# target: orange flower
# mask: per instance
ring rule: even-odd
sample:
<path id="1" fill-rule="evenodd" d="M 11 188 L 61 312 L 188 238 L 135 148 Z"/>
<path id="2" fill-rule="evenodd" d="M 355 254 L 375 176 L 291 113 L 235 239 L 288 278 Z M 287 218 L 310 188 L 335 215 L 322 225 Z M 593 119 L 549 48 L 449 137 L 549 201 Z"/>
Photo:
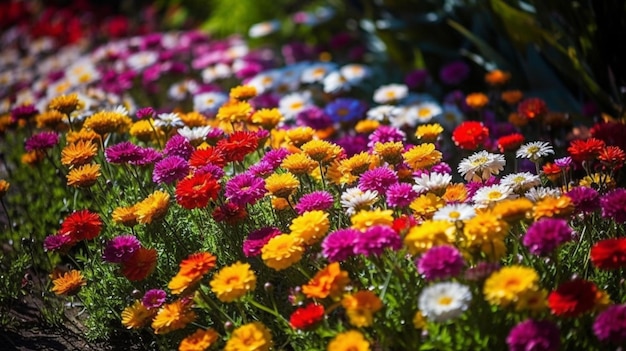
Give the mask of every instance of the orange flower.
<path id="1" fill-rule="evenodd" d="M 138 329 L 144 327 L 152 318 L 155 315 L 156 311 L 155 309 L 149 309 L 142 304 L 141 301 L 135 301 L 133 305 L 127 307 L 122 311 L 121 316 L 122 320 L 122 324 L 129 329 Z"/>
<path id="2" fill-rule="evenodd" d="M 128 279 L 132 281 L 140 281 L 144 279 L 152 273 L 156 267 L 157 253 L 156 249 L 147 249 L 143 247 L 134 252 L 132 256 L 128 260 L 123 263 L 121 273 Z"/>
<path id="3" fill-rule="evenodd" d="M 350 281 L 348 274 L 348 272 L 341 270 L 340 266 L 338 262 L 333 262 L 317 273 L 306 285 L 302 286 L 302 291 L 308 298 L 318 298 L 322 299 L 330 296 L 333 298 L 337 298 L 342 294 L 345 287 Z"/>
<path id="4" fill-rule="evenodd" d="M 69 144 L 62 150 L 61 159 L 61 163 L 66 166 L 70 166 L 75 167 L 83 165 L 89 163 L 94 158 L 97 153 L 97 146 L 90 141 L 80 140 L 78 142 Z"/>
<path id="5" fill-rule="evenodd" d="M 97 164 L 86 164 L 81 166 L 77 168 L 72 169 L 67 175 L 67 185 L 77 187 L 89 187 L 95 184 L 98 178 L 101 174 L 100 169 L 100 165 L 96 163 Z"/>
<path id="6" fill-rule="evenodd" d="M 497 69 L 496 69 L 489 72 L 485 75 L 485 82 L 490 85 L 494 86 L 498 85 L 502 85 L 509 81 L 511 77 L 511 74 L 507 72 Z"/>
<path id="7" fill-rule="evenodd" d="M 489 102 L 489 98 L 483 93 L 471 93 L 466 96 L 466 104 L 470 107 L 477 110 L 481 109 L 486 106 Z"/>
<path id="8" fill-rule="evenodd" d="M 194 321 L 197 315 L 191 310 L 191 305 L 190 301 L 184 300 L 178 300 L 172 303 L 164 305 L 159 311 L 155 317 L 151 325 L 155 334 L 165 334 L 175 330 L 182 329 L 188 324 Z"/>
<path id="9" fill-rule="evenodd" d="M 620 147 L 616 146 L 608 146 L 602 150 L 598 156 L 598 158 L 604 166 L 612 168 L 617 169 L 621 168 L 626 160 L 626 154 Z"/>
<path id="10" fill-rule="evenodd" d="M 75 295 L 79 291 L 82 286 L 86 285 L 86 281 L 81 272 L 77 270 L 70 270 L 52 281 L 53 285 L 52 291 L 57 295 Z"/>
<path id="11" fill-rule="evenodd" d="M 356 327 L 367 327 L 373 325 L 373 314 L 381 309 L 383 306 L 382 302 L 379 297 L 370 291 L 363 290 L 352 294 L 344 296 L 342 300 L 342 305 L 346 310 L 350 324 Z"/>
<path id="12" fill-rule="evenodd" d="M 201 329 L 197 329 L 194 333 L 188 336 L 182 340 L 179 346 L 179 351 L 203 351 L 207 349 L 216 342 L 219 336 L 215 330 L 210 328 L 206 330 Z"/>
<path id="13" fill-rule="evenodd" d="M 555 197 L 548 196 L 536 203 L 533 210 L 533 216 L 536 221 L 544 217 L 553 218 L 553 217 L 560 218 L 567 218 L 574 210 L 574 206 L 572 202 L 570 197 L 564 195 L 557 198 Z"/>
<path id="14" fill-rule="evenodd" d="M 560 166 L 559 168 L 556 164 L 549 162 L 545 164 L 542 167 L 543 172 L 547 178 L 551 181 L 555 183 L 558 182 L 562 172 Z"/>
<path id="15" fill-rule="evenodd" d="M 180 263 L 180 270 L 172 279 L 167 286 L 171 290 L 172 294 L 182 294 L 188 292 L 190 287 L 194 286 L 207 273 L 215 266 L 216 257 L 209 253 L 205 252 L 198 252 L 190 255 Z"/>

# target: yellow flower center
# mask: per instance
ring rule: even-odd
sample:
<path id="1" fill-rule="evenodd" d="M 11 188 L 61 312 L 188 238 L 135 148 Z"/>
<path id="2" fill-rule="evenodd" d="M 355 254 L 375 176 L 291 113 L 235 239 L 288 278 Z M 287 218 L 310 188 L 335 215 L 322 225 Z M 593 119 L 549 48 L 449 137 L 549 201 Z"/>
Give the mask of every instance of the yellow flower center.
<path id="1" fill-rule="evenodd" d="M 447 306 L 451 304 L 453 300 L 450 296 L 443 296 L 438 299 L 438 304 L 441 305 Z"/>
<path id="2" fill-rule="evenodd" d="M 460 212 L 456 211 L 452 211 L 451 213 L 450 211 L 449 217 L 455 219 L 461 218 L 460 217 Z"/>
<path id="3" fill-rule="evenodd" d="M 493 200 L 498 199 L 502 197 L 502 193 L 498 191 L 493 191 L 489 193 L 487 197 L 489 198 L 487 199 Z"/>

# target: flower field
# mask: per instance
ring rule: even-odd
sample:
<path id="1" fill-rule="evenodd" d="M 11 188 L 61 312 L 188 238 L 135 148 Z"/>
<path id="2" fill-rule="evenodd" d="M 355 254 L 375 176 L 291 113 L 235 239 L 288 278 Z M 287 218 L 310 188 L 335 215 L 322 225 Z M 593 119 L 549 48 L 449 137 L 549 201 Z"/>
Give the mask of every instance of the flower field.
<path id="1" fill-rule="evenodd" d="M 444 51 L 417 45 L 411 52 L 411 62 L 403 61 L 401 38 L 414 32 L 391 21 L 392 37 L 386 30 L 372 31 L 364 17 L 356 21 L 349 10 L 336 4 L 295 10 L 279 19 L 255 23 L 244 33 L 215 34 L 219 20 L 202 26 L 192 19 L 193 1 L 161 10 L 142 6 L 139 23 L 78 1 L 79 18 L 60 8 L 45 8 L 35 23 L 23 19 L 36 10 L 16 0 L 3 6 L 0 64 L 0 220 L 2 251 L 0 258 L 0 326 L 11 326 L 10 306 L 30 295 L 41 299 L 41 318 L 50 326 L 75 324 L 89 342 L 106 344 L 116 338 L 130 339 L 135 349 L 186 350 L 331 350 L 615 350 L 626 345 L 626 191 L 622 168 L 626 159 L 622 104 L 583 74 L 584 87 L 559 80 L 557 95 L 538 88 L 491 49 L 477 27 L 454 16 L 467 7 L 434 9 L 451 16 L 439 23 L 455 33 L 457 42 Z M 503 14 L 522 16 L 503 1 L 492 1 Z M 359 1 L 363 15 L 379 2 Z M 544 81 L 557 82 L 550 70 Z"/>

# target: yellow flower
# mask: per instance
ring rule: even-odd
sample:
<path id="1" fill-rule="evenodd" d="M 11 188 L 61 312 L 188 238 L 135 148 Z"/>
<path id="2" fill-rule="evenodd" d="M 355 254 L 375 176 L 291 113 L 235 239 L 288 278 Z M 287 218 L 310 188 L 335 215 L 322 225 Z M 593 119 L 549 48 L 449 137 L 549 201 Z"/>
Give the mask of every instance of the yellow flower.
<path id="1" fill-rule="evenodd" d="M 301 260 L 304 250 L 302 239 L 296 236 L 287 234 L 282 234 L 272 238 L 261 250 L 263 261 L 267 266 L 276 270 L 282 270 L 287 268 Z"/>
<path id="2" fill-rule="evenodd" d="M 101 169 L 99 164 L 86 164 L 77 168 L 71 169 L 67 175 L 67 185 L 75 187 L 89 187 L 95 184 L 99 176 L 101 175 L 100 170 Z"/>
<path id="3" fill-rule="evenodd" d="M 503 256 L 506 250 L 503 243 L 504 239 L 508 232 L 509 227 L 508 223 L 492 212 L 488 211 L 484 212 L 480 212 L 474 217 L 466 221 L 463 230 L 464 240 L 462 244 L 468 248 L 480 250 L 490 258 L 494 259 L 498 259 Z"/>
<path id="4" fill-rule="evenodd" d="M 382 225 L 391 226 L 393 223 L 393 210 L 386 210 L 376 209 L 371 211 L 365 210 L 361 210 L 350 218 L 352 225 L 351 227 L 358 230 L 363 231 L 375 225 Z"/>
<path id="5" fill-rule="evenodd" d="M 518 296 L 518 300 L 516 301 L 515 306 L 516 311 L 528 311 L 539 312 L 547 309 L 547 291 L 544 289 L 538 289 L 536 290 L 531 290 L 523 293 Z"/>
<path id="6" fill-rule="evenodd" d="M 241 326 L 233 331 L 230 338 L 225 345 L 224 351 L 269 351 L 273 345 L 272 337 L 269 329 L 260 322 L 253 322 Z"/>
<path id="7" fill-rule="evenodd" d="M 13 120 L 11 115 L 10 114 L 6 114 L 4 115 L 0 115 L 0 134 L 2 134 L 6 132 L 13 123 Z"/>
<path id="8" fill-rule="evenodd" d="M 355 131 L 358 133 L 367 134 L 369 134 L 373 132 L 380 126 L 380 122 L 379 122 L 375 120 L 362 120 L 357 123 L 355 127 Z"/>
<path id="9" fill-rule="evenodd" d="M 340 155 L 343 150 L 341 147 L 333 143 L 323 140 L 311 140 L 301 146 L 301 150 L 308 155 L 314 160 L 318 162 L 323 163 L 328 162 L 336 158 Z"/>
<path id="10" fill-rule="evenodd" d="M 67 118 L 65 114 L 57 110 L 50 110 L 38 114 L 35 118 L 38 128 L 46 128 L 59 131 L 65 131 L 69 129 L 69 126 L 63 121 Z"/>
<path id="11" fill-rule="evenodd" d="M 283 116 L 277 108 L 273 108 L 269 109 L 261 109 L 254 112 L 252 116 L 252 123 L 258 124 L 266 130 L 270 130 L 276 127 L 284 118 Z"/>
<path id="12" fill-rule="evenodd" d="M 496 203 L 491 212 L 509 223 L 513 223 L 528 218 L 532 212 L 533 208 L 533 203 L 529 199 L 525 198 L 510 199 L 506 199 Z"/>
<path id="13" fill-rule="evenodd" d="M 388 142 L 382 143 L 377 141 L 374 146 L 374 154 L 378 155 L 383 161 L 391 165 L 396 165 L 402 161 L 402 154 L 404 150 L 404 146 L 402 142 Z"/>
<path id="14" fill-rule="evenodd" d="M 69 116 L 73 112 L 81 109 L 84 107 L 84 103 L 78 98 L 78 94 L 74 93 L 71 94 L 58 96 L 50 100 L 48 104 L 48 109 L 53 110 L 57 110 Z"/>
<path id="15" fill-rule="evenodd" d="M 557 197 L 548 196 L 537 202 L 534 206 L 533 212 L 533 216 L 536 221 L 544 217 L 549 217 L 565 218 L 572 214 L 574 210 L 574 205 L 571 200 L 571 198 L 565 195 Z"/>
<path id="16" fill-rule="evenodd" d="M 216 117 L 218 121 L 230 123 L 242 122 L 246 122 L 248 118 L 252 112 L 252 106 L 248 102 L 231 100 L 219 108 Z"/>
<path id="17" fill-rule="evenodd" d="M 139 329 L 147 325 L 155 314 L 157 310 L 151 310 L 147 308 L 139 301 L 135 301 L 132 306 L 128 306 L 122 311 L 121 316 L 121 321 L 122 325 L 129 329 Z"/>
<path id="18" fill-rule="evenodd" d="M 280 211 L 286 210 L 290 208 L 290 206 L 288 202 L 285 198 L 275 197 L 271 197 L 271 202 L 272 206 L 275 210 Z"/>
<path id="19" fill-rule="evenodd" d="M 38 150 L 35 150 L 24 153 L 21 157 L 21 162 L 30 166 L 33 166 L 40 162 L 45 158 L 45 154 L 42 151 Z"/>
<path id="20" fill-rule="evenodd" d="M 221 302 L 231 302 L 240 298 L 250 291 L 254 290 L 256 287 L 256 274 L 250 269 L 250 264 L 246 263 L 237 262 L 229 266 L 223 268 L 217 273 L 214 276 L 210 283 L 211 289 L 216 295 Z"/>
<path id="21" fill-rule="evenodd" d="M 422 224 L 412 227 L 404 238 L 404 243 L 410 253 L 414 255 L 425 252 L 434 246 L 447 245 L 455 244 L 456 237 L 455 239 L 456 229 L 454 223 L 447 221 L 438 221 L 426 220 Z"/>
<path id="22" fill-rule="evenodd" d="M 291 234 L 302 239 L 305 245 L 310 245 L 318 242 L 326 235 L 330 227 L 330 222 L 328 217 L 328 213 L 318 210 L 308 211 L 297 217 L 292 220 L 292 223 L 289 228 L 291 230 Z"/>
<path id="23" fill-rule="evenodd" d="M 417 215 L 427 219 L 432 218 L 435 212 L 446 204 L 444 200 L 436 195 L 430 192 L 421 195 L 411 202 L 409 206 L 413 211 L 415 215 Z"/>
<path id="24" fill-rule="evenodd" d="M 435 142 L 444 129 L 439 123 L 427 124 L 418 126 L 416 130 L 415 135 L 420 141 L 429 142 Z"/>
<path id="25" fill-rule="evenodd" d="M 241 85 L 231 88 L 231 89 L 229 93 L 229 98 L 241 101 L 246 101 L 256 96 L 257 94 L 256 88 L 254 86 L 246 85 Z"/>
<path id="26" fill-rule="evenodd" d="M 342 299 L 342 305 L 346 310 L 347 315 L 349 319 L 350 324 L 356 327 L 367 327 L 373 325 L 373 314 L 380 310 L 383 306 L 382 302 L 378 296 L 370 291 L 362 290 L 353 294 L 345 295 Z"/>
<path id="27" fill-rule="evenodd" d="M 192 334 L 184 338 L 179 345 L 178 351 L 204 351 L 207 349 L 217 341 L 219 337 L 218 333 L 214 329 L 210 328 L 205 330 L 199 328 Z"/>
<path id="28" fill-rule="evenodd" d="M 493 305 L 504 307 L 517 302 L 522 295 L 539 289 L 538 283 L 540 278 L 534 269 L 527 267 L 518 265 L 504 266 L 498 271 L 491 274 L 486 280 L 483 287 L 483 291 L 486 301 Z"/>
<path id="29" fill-rule="evenodd" d="M 318 163 L 316 162 L 307 155 L 303 153 L 293 153 L 284 158 L 280 166 L 280 167 L 296 175 L 302 175 L 307 174 L 313 170 L 318 167 Z"/>
<path id="30" fill-rule="evenodd" d="M 425 143 L 413 147 L 408 151 L 403 153 L 403 156 L 408 165 L 414 170 L 419 170 L 427 168 L 436 164 L 440 162 L 442 158 L 442 153 L 436 149 L 434 144 L 430 143 Z"/>
<path id="31" fill-rule="evenodd" d="M 144 119 L 134 122 L 130 129 L 129 134 L 144 142 L 148 142 L 154 140 L 165 137 L 164 131 L 158 127 L 154 125 L 153 119 Z"/>
<path id="32" fill-rule="evenodd" d="M 149 224 L 158 219 L 162 218 L 168 210 L 170 197 L 169 194 L 163 191 L 156 191 L 145 199 L 135 205 L 136 209 L 137 221 L 142 224 Z"/>
<path id="33" fill-rule="evenodd" d="M 2 198 L 8 191 L 10 187 L 10 183 L 3 179 L 1 179 L 0 182 L 0 198 Z"/>
<path id="34" fill-rule="evenodd" d="M 327 347 L 327 351 L 371 351 L 370 344 L 365 338 L 362 333 L 356 330 L 351 330 L 349 331 L 343 332 L 336 335 L 329 343 Z"/>
<path id="35" fill-rule="evenodd" d="M 112 218 L 115 223 L 124 225 L 125 226 L 132 227 L 138 224 L 138 220 L 136 210 L 136 205 L 125 207 L 119 207 L 115 209 L 112 213 Z"/>
<path id="36" fill-rule="evenodd" d="M 209 123 L 206 117 L 202 114 L 196 111 L 191 112 L 179 114 L 180 118 L 185 125 L 191 128 L 205 126 L 209 124 Z"/>
<path id="37" fill-rule="evenodd" d="M 52 281 L 53 285 L 52 290 L 56 295 L 75 295 L 79 291 L 81 287 L 86 285 L 86 281 L 81 272 L 77 270 L 71 270 L 66 272 Z"/>
<path id="38" fill-rule="evenodd" d="M 421 311 L 417 311 L 414 316 L 413 319 L 413 325 L 415 329 L 421 330 L 425 328 L 426 326 L 427 321 Z"/>
<path id="39" fill-rule="evenodd" d="M 151 326 L 154 330 L 154 334 L 166 334 L 172 331 L 184 328 L 188 324 L 192 322 L 196 319 L 196 315 L 191 308 L 191 303 L 180 300 L 175 301 L 175 302 L 162 306 L 153 320 Z"/>
<path id="40" fill-rule="evenodd" d="M 286 131 L 285 140 L 288 143 L 297 147 L 299 147 L 304 144 L 312 140 L 316 132 L 312 128 L 307 126 L 308 127 L 297 127 Z"/>
<path id="41" fill-rule="evenodd" d="M 92 130 L 101 136 L 105 134 L 116 132 L 117 133 L 124 133 L 130 128 L 132 121 L 128 116 L 116 111 L 100 111 L 92 115 L 85 120 L 83 127 L 84 128 Z"/>
<path id="42" fill-rule="evenodd" d="M 339 170 L 343 173 L 348 173 L 356 177 L 360 176 L 361 174 L 370 169 L 375 167 L 378 163 L 375 157 L 365 151 L 360 153 L 356 154 L 349 158 L 340 161 Z"/>
<path id="43" fill-rule="evenodd" d="M 302 291 L 307 297 L 323 299 L 330 296 L 332 298 L 339 298 L 343 293 L 345 288 L 350 281 L 347 271 L 342 271 L 338 262 L 334 262 L 329 264 L 315 275 L 307 284 L 302 286 Z"/>
<path id="44" fill-rule="evenodd" d="M 327 179 L 331 181 L 333 184 L 341 186 L 341 185 L 350 184 L 354 183 L 359 178 L 342 169 L 340 160 L 334 160 L 327 166 L 325 175 Z M 319 168 L 317 168 L 310 174 L 316 179 L 321 179 L 320 172 Z"/>
<path id="45" fill-rule="evenodd" d="M 287 172 L 288 173 L 275 173 L 266 178 L 265 183 L 265 189 L 273 195 L 280 198 L 287 198 L 295 192 L 298 188 L 300 184 L 299 180 L 291 173 Z"/>
<path id="46" fill-rule="evenodd" d="M 463 183 L 457 183 L 455 184 L 451 184 L 447 186 L 445 192 L 442 196 L 442 199 L 447 203 L 464 203 L 468 196 L 468 191 Z"/>
<path id="47" fill-rule="evenodd" d="M 69 131 L 66 136 L 66 140 L 68 144 L 75 143 L 81 141 L 86 141 L 95 143 L 99 143 L 100 137 L 97 133 L 92 130 L 88 130 L 83 128 L 77 132 Z"/>
<path id="48" fill-rule="evenodd" d="M 599 186 L 603 187 L 607 189 L 614 189 L 616 184 L 614 179 L 610 175 L 603 173 L 594 173 L 590 176 L 588 175 L 581 179 L 579 183 L 580 186 L 591 187 L 595 186 Z"/>
<path id="49" fill-rule="evenodd" d="M 74 167 L 83 165 L 89 163 L 94 158 L 97 153 L 97 147 L 93 142 L 81 140 L 76 143 L 69 144 L 62 150 L 61 157 L 61 163 L 66 166 L 70 166 Z"/>

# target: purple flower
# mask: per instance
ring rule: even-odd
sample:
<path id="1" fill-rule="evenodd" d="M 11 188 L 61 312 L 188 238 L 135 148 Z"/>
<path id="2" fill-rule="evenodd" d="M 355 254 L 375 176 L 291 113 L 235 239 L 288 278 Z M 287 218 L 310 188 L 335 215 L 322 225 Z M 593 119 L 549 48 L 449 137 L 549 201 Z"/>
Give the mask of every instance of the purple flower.
<path id="1" fill-rule="evenodd" d="M 263 157 L 261 161 L 268 162 L 273 168 L 277 168 L 282 162 L 285 157 L 289 154 L 288 150 L 284 148 L 280 148 L 278 149 L 273 149 L 267 152 Z"/>
<path id="2" fill-rule="evenodd" d="M 141 108 L 136 112 L 136 116 L 138 119 L 147 118 L 151 118 L 156 114 L 155 110 L 151 107 L 143 107 L 145 108 Z"/>
<path id="3" fill-rule="evenodd" d="M 372 150 L 377 142 L 383 143 L 390 142 L 404 142 L 406 134 L 402 131 L 394 127 L 385 125 L 380 125 L 368 138 L 368 149 Z"/>
<path id="4" fill-rule="evenodd" d="M 302 196 L 299 201 L 295 208 L 299 215 L 305 213 L 303 212 L 318 210 L 324 211 L 332 207 L 334 203 L 334 199 L 331 194 L 325 191 L 315 191 Z"/>
<path id="5" fill-rule="evenodd" d="M 439 73 L 440 80 L 447 85 L 458 85 L 468 77 L 470 72 L 470 68 L 465 62 L 461 61 L 456 61 L 449 63 L 442 67 Z"/>
<path id="6" fill-rule="evenodd" d="M 609 192 L 603 196 L 600 200 L 600 204 L 602 211 L 602 216 L 605 218 L 612 219 L 619 223 L 623 223 L 626 222 L 626 189 L 622 188 L 618 188 Z"/>
<path id="7" fill-rule="evenodd" d="M 25 147 L 26 151 L 31 151 L 40 150 L 42 151 L 54 147 L 59 141 L 59 137 L 57 133 L 53 132 L 41 132 L 31 136 L 31 137 L 27 139 L 25 143 Z"/>
<path id="8" fill-rule="evenodd" d="M 43 244 L 45 251 L 63 251 L 68 248 L 72 245 L 72 238 L 68 235 L 58 235 L 50 235 L 45 238 Z"/>
<path id="9" fill-rule="evenodd" d="M 140 157 L 138 160 L 131 162 L 132 165 L 141 166 L 147 166 L 153 164 L 158 161 L 162 159 L 162 153 L 157 150 L 153 148 L 145 147 L 147 148 L 140 148 L 139 153 Z"/>
<path id="10" fill-rule="evenodd" d="M 356 135 L 345 135 L 335 140 L 335 143 L 340 146 L 344 149 L 347 157 L 355 156 L 354 155 L 368 150 L 368 141 L 365 135 L 360 134 Z"/>
<path id="11" fill-rule="evenodd" d="M 220 139 L 224 136 L 224 130 L 223 130 L 219 128 L 211 128 L 205 138 L 209 144 L 213 145 Z"/>
<path id="12" fill-rule="evenodd" d="M 626 341 L 626 307 L 625 303 L 620 305 L 612 305 L 598 315 L 593 324 L 593 332 L 600 341 L 613 343 L 617 345 L 623 345 Z"/>
<path id="13" fill-rule="evenodd" d="M 248 168 L 248 172 L 260 177 L 264 177 L 268 176 L 274 172 L 274 168 L 269 162 L 261 161 L 253 165 Z"/>
<path id="14" fill-rule="evenodd" d="M 347 228 L 345 229 L 340 229 L 333 232 L 326 236 L 321 244 L 323 256 L 331 262 L 343 261 L 355 254 L 354 250 L 356 239 L 361 233 L 355 229 Z"/>
<path id="15" fill-rule="evenodd" d="M 28 119 L 35 116 L 39 112 L 35 107 L 35 106 L 29 104 L 27 105 L 23 105 L 16 107 L 11 110 L 11 118 L 13 122 L 15 122 L 21 119 L 24 120 Z"/>
<path id="16" fill-rule="evenodd" d="M 556 325 L 549 321 L 536 321 L 528 318 L 527 320 L 518 324 L 512 328 L 507 337 L 506 341 L 510 351 L 526 351 L 530 350 L 537 351 L 555 351 L 560 349 L 560 331 Z"/>
<path id="17" fill-rule="evenodd" d="M 278 228 L 274 227 L 266 227 L 250 232 L 243 244 L 243 251 L 246 257 L 250 257 L 257 256 L 261 254 L 261 250 L 267 243 L 272 238 L 276 236 L 281 234 L 281 232 Z"/>
<path id="18" fill-rule="evenodd" d="M 210 163 L 200 168 L 196 169 L 194 173 L 199 175 L 203 174 L 210 173 L 214 179 L 218 180 L 222 178 L 224 175 L 224 170 L 218 166 L 217 166 Z"/>
<path id="19" fill-rule="evenodd" d="M 452 169 L 451 168 L 447 163 L 443 162 L 440 163 L 432 167 L 430 171 L 434 173 L 446 174 L 450 174 L 452 173 Z"/>
<path id="20" fill-rule="evenodd" d="M 571 157 L 567 156 L 568 157 L 559 158 L 554 160 L 554 164 L 558 167 L 562 169 L 566 169 L 570 167 L 572 165 L 572 161 L 573 162 Z"/>
<path id="21" fill-rule="evenodd" d="M 135 251 L 141 247 L 141 243 L 135 236 L 131 235 L 121 235 L 123 236 L 118 236 L 109 241 L 103 252 L 103 260 L 104 260 L 110 263 L 122 263 L 129 259 Z"/>
<path id="22" fill-rule="evenodd" d="M 408 183 L 400 182 L 401 183 L 396 183 L 389 186 L 386 192 L 386 201 L 389 207 L 404 207 L 409 206 L 411 202 L 417 198 L 418 194 L 414 189 L 412 185 Z"/>
<path id="23" fill-rule="evenodd" d="M 571 240 L 573 235 L 573 232 L 566 220 L 553 218 L 543 218 L 538 221 L 533 223 L 528 229 L 523 238 L 523 243 L 529 250 L 532 254 L 540 256 L 548 256 L 559 246 L 565 242 Z"/>
<path id="24" fill-rule="evenodd" d="M 349 122 L 361 119 L 367 110 L 367 104 L 361 100 L 350 98 L 339 98 L 327 104 L 324 110 L 334 122 Z"/>
<path id="25" fill-rule="evenodd" d="M 269 93 L 263 93 L 253 98 L 249 101 L 256 111 L 263 108 L 274 108 L 278 106 L 279 102 L 279 96 L 275 94 Z"/>
<path id="26" fill-rule="evenodd" d="M 302 126 L 308 126 L 314 129 L 318 130 L 322 130 L 332 126 L 333 122 L 330 118 L 324 111 L 322 108 L 316 106 L 312 106 L 298 113 L 296 117 L 296 121 L 297 125 Z"/>
<path id="27" fill-rule="evenodd" d="M 225 186 L 225 196 L 233 203 L 239 206 L 253 205 L 266 194 L 265 183 L 264 179 L 256 176 L 248 171 L 235 176 L 228 181 Z"/>
<path id="28" fill-rule="evenodd" d="M 106 159 L 109 163 L 118 164 L 129 163 L 139 161 L 142 157 L 141 148 L 133 143 L 127 141 L 108 147 L 105 151 L 105 155 Z"/>
<path id="29" fill-rule="evenodd" d="M 167 155 L 174 156 L 178 156 L 186 160 L 188 160 L 195 149 L 191 143 L 186 138 L 179 134 L 175 134 L 167 142 L 163 151 Z"/>
<path id="30" fill-rule="evenodd" d="M 398 233 L 388 226 L 380 225 L 370 226 L 366 231 L 356 236 L 356 239 L 354 243 L 354 254 L 362 254 L 366 256 L 370 256 L 374 255 L 379 256 L 388 248 L 394 250 L 399 250 L 402 246 L 402 240 Z"/>
<path id="31" fill-rule="evenodd" d="M 589 187 L 580 186 L 572 189 L 566 195 L 571 198 L 572 202 L 574 205 L 577 213 L 582 213 L 587 214 L 591 213 L 595 211 L 599 208 L 600 204 L 600 197 L 598 192 L 594 189 Z"/>
<path id="32" fill-rule="evenodd" d="M 447 245 L 443 245 L 441 246 L 435 246 L 427 251 L 418 259 L 416 261 L 418 272 L 423 275 L 428 280 L 447 279 L 456 276 L 461 273 L 461 272 L 465 266 L 465 261 L 459 251 L 455 247 Z"/>
<path id="33" fill-rule="evenodd" d="M 421 87 L 427 82 L 429 78 L 429 74 L 427 70 L 423 69 L 418 69 L 410 72 L 406 75 L 404 81 L 407 86 L 412 89 L 416 89 Z"/>
<path id="34" fill-rule="evenodd" d="M 161 307 L 166 300 L 167 295 L 165 291 L 160 289 L 153 289 L 146 291 L 142 299 L 142 305 L 148 309 L 152 309 Z"/>
<path id="35" fill-rule="evenodd" d="M 478 281 L 484 279 L 490 275 L 494 272 L 500 269 L 501 265 L 499 263 L 491 262 L 478 262 L 476 265 L 466 270 L 465 275 L 465 279 L 472 281 Z"/>
<path id="36" fill-rule="evenodd" d="M 155 163 L 153 172 L 152 177 L 153 182 L 160 184 L 165 183 L 170 184 L 187 176 L 189 173 L 190 168 L 187 161 L 181 157 L 177 156 L 169 156 Z"/>
<path id="37" fill-rule="evenodd" d="M 394 184 L 398 183 L 398 177 L 396 172 L 386 167 L 379 167 L 372 169 L 365 172 L 360 176 L 359 181 L 358 188 L 363 191 L 371 190 L 376 191 L 380 194 L 384 194 L 389 187 Z"/>

